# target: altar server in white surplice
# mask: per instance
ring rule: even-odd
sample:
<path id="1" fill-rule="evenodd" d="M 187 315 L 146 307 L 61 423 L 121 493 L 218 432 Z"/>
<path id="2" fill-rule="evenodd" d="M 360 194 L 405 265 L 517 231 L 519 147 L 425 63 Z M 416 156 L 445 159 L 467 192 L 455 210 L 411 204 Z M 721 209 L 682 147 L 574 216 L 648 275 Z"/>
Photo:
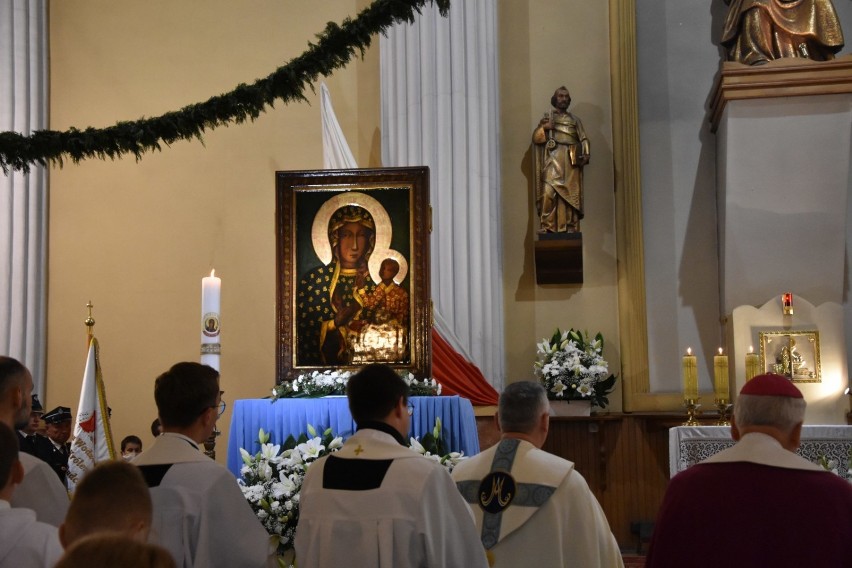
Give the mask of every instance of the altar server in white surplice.
<path id="1" fill-rule="evenodd" d="M 67 491 L 55 473 L 47 463 L 27 453 L 20 453 L 19 458 L 24 470 L 24 478 L 16 488 L 10 502 L 12 507 L 21 507 L 33 510 L 38 520 L 58 527 L 63 521 L 70 503 Z M 14 429 L 22 427 L 27 423 L 31 410 L 33 382 L 30 372 L 18 360 L 0 355 L 0 421 Z"/>
<path id="2" fill-rule="evenodd" d="M 219 373 L 208 366 L 190 362 L 176 364 L 156 379 L 154 393 L 163 432 L 149 449 L 138 456 L 132 463 L 139 466 L 151 490 L 153 513 L 150 541 L 167 548 L 174 557 L 178 567 L 247 568 L 266 566 L 274 549 L 268 534 L 254 514 L 241 492 L 233 475 L 200 451 L 199 444 L 211 436 L 223 404 L 219 387 Z"/>
<path id="3" fill-rule="evenodd" d="M 369 365 L 348 380 L 347 389 L 350 411 L 359 429 L 339 451 L 318 460 L 310 466 L 302 487 L 300 517 L 295 540 L 297 566 L 301 568 L 322 568 L 352 566 L 363 568 L 436 567 L 484 568 L 488 565 L 469 510 L 456 490 L 451 479 L 442 466 L 405 447 L 405 436 L 409 431 L 408 387 L 392 368 L 382 365 Z"/>
<path id="4" fill-rule="evenodd" d="M 536 568 L 577 567 L 622 567 L 623 563 L 617 543 L 610 530 L 606 517 L 583 477 L 575 471 L 573 463 L 541 450 L 549 430 L 549 404 L 543 386 L 532 382 L 518 382 L 510 385 L 500 394 L 497 423 L 502 435 L 498 444 L 458 464 L 452 474 L 462 495 L 472 506 L 482 542 L 488 553 L 489 561 L 493 568 L 527 566 Z"/>
<path id="5" fill-rule="evenodd" d="M 9 499 L 24 476 L 23 468 L 19 459 L 18 440 L 15 432 L 6 424 L 0 422 L 0 568 L 25 568 L 52 567 L 63 553 L 58 536 L 58 531 L 56 527 L 37 521 L 35 513 L 29 509 L 10 506 Z"/>

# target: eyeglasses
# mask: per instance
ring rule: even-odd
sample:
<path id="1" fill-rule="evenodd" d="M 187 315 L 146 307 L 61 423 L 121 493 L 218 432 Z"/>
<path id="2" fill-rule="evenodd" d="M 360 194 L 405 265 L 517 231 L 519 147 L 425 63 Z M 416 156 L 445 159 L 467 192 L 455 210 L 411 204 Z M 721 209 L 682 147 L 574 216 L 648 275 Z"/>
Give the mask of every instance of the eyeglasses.
<path id="1" fill-rule="evenodd" d="M 407 408 L 408 414 L 409 416 L 413 415 L 413 413 L 415 409 L 414 405 L 409 401 L 407 403 Z"/>
<path id="2" fill-rule="evenodd" d="M 205 407 L 201 412 L 202 413 L 209 408 L 213 408 L 217 409 L 217 417 L 221 417 L 225 410 L 226 406 L 225 401 L 221 398 L 222 392 L 220 392 L 220 402 L 216 404 Z"/>

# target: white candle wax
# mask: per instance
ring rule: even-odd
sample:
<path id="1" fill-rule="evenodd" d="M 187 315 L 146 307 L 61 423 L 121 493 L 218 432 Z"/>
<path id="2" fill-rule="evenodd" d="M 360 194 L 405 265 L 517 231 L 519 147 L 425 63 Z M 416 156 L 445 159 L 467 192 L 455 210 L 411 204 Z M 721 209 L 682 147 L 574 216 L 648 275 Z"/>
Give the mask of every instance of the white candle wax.
<path id="1" fill-rule="evenodd" d="M 202 278 L 201 340 L 202 346 L 201 363 L 208 365 L 219 370 L 219 348 L 211 349 L 212 345 L 206 349 L 204 344 L 219 344 L 220 326 L 220 313 L 221 279 L 215 276 L 215 270 L 211 270 L 210 276 Z"/>

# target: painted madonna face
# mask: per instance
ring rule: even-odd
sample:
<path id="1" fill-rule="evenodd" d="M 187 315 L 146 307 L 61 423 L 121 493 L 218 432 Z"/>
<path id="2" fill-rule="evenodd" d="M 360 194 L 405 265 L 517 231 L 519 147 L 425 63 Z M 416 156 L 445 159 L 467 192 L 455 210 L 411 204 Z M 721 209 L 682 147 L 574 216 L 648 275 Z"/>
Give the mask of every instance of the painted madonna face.
<path id="1" fill-rule="evenodd" d="M 341 268 L 352 269 L 366 265 L 375 245 L 375 225 L 371 215 L 367 210 L 358 206 L 351 205 L 339 208 L 332 216 L 329 226 L 329 238 L 334 256 L 340 264 Z"/>
<path id="2" fill-rule="evenodd" d="M 365 258 L 366 253 L 370 244 L 371 231 L 359 223 L 351 222 L 346 224 L 338 230 L 338 255 L 342 268 L 355 268 L 362 264 Z"/>

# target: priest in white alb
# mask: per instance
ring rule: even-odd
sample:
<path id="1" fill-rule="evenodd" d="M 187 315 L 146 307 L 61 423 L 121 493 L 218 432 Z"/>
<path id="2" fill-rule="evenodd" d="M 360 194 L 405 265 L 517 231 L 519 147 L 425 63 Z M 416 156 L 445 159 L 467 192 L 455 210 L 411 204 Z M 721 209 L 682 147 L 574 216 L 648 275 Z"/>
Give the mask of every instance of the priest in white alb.
<path id="1" fill-rule="evenodd" d="M 498 444 L 457 465 L 452 475 L 461 493 L 473 509 L 481 540 L 493 568 L 527 566 L 538 568 L 577 567 L 623 567 L 623 561 L 619 549 L 602 509 L 583 478 L 574 468 L 574 463 L 540 450 L 549 431 L 549 405 L 544 388 L 539 383 L 517 382 L 508 386 L 500 395 L 498 417 L 501 439 Z"/>
<path id="2" fill-rule="evenodd" d="M 201 452 L 199 444 L 211 436 L 223 405 L 219 385 L 219 373 L 211 367 L 193 362 L 183 362 L 175 365 L 155 380 L 154 394 L 163 431 L 151 448 L 142 453 L 132 462 L 139 467 L 151 492 L 153 511 L 150 540 L 169 550 L 178 566 L 205 568 L 259 568 L 269 565 L 275 545 L 245 499 L 233 475 L 223 466 L 215 462 Z"/>
<path id="3" fill-rule="evenodd" d="M 352 566 L 365 568 L 438 567 L 486 568 L 487 564 L 484 552 L 478 540 L 469 509 L 455 489 L 452 480 L 441 465 L 406 447 L 404 437 L 409 431 L 408 385 L 389 366 L 373 364 L 366 367 L 348 380 L 347 389 L 350 411 L 359 429 L 339 451 L 320 458 L 308 469 L 301 492 L 301 511 L 295 541 L 296 561 L 299 568 L 318 568 Z"/>

